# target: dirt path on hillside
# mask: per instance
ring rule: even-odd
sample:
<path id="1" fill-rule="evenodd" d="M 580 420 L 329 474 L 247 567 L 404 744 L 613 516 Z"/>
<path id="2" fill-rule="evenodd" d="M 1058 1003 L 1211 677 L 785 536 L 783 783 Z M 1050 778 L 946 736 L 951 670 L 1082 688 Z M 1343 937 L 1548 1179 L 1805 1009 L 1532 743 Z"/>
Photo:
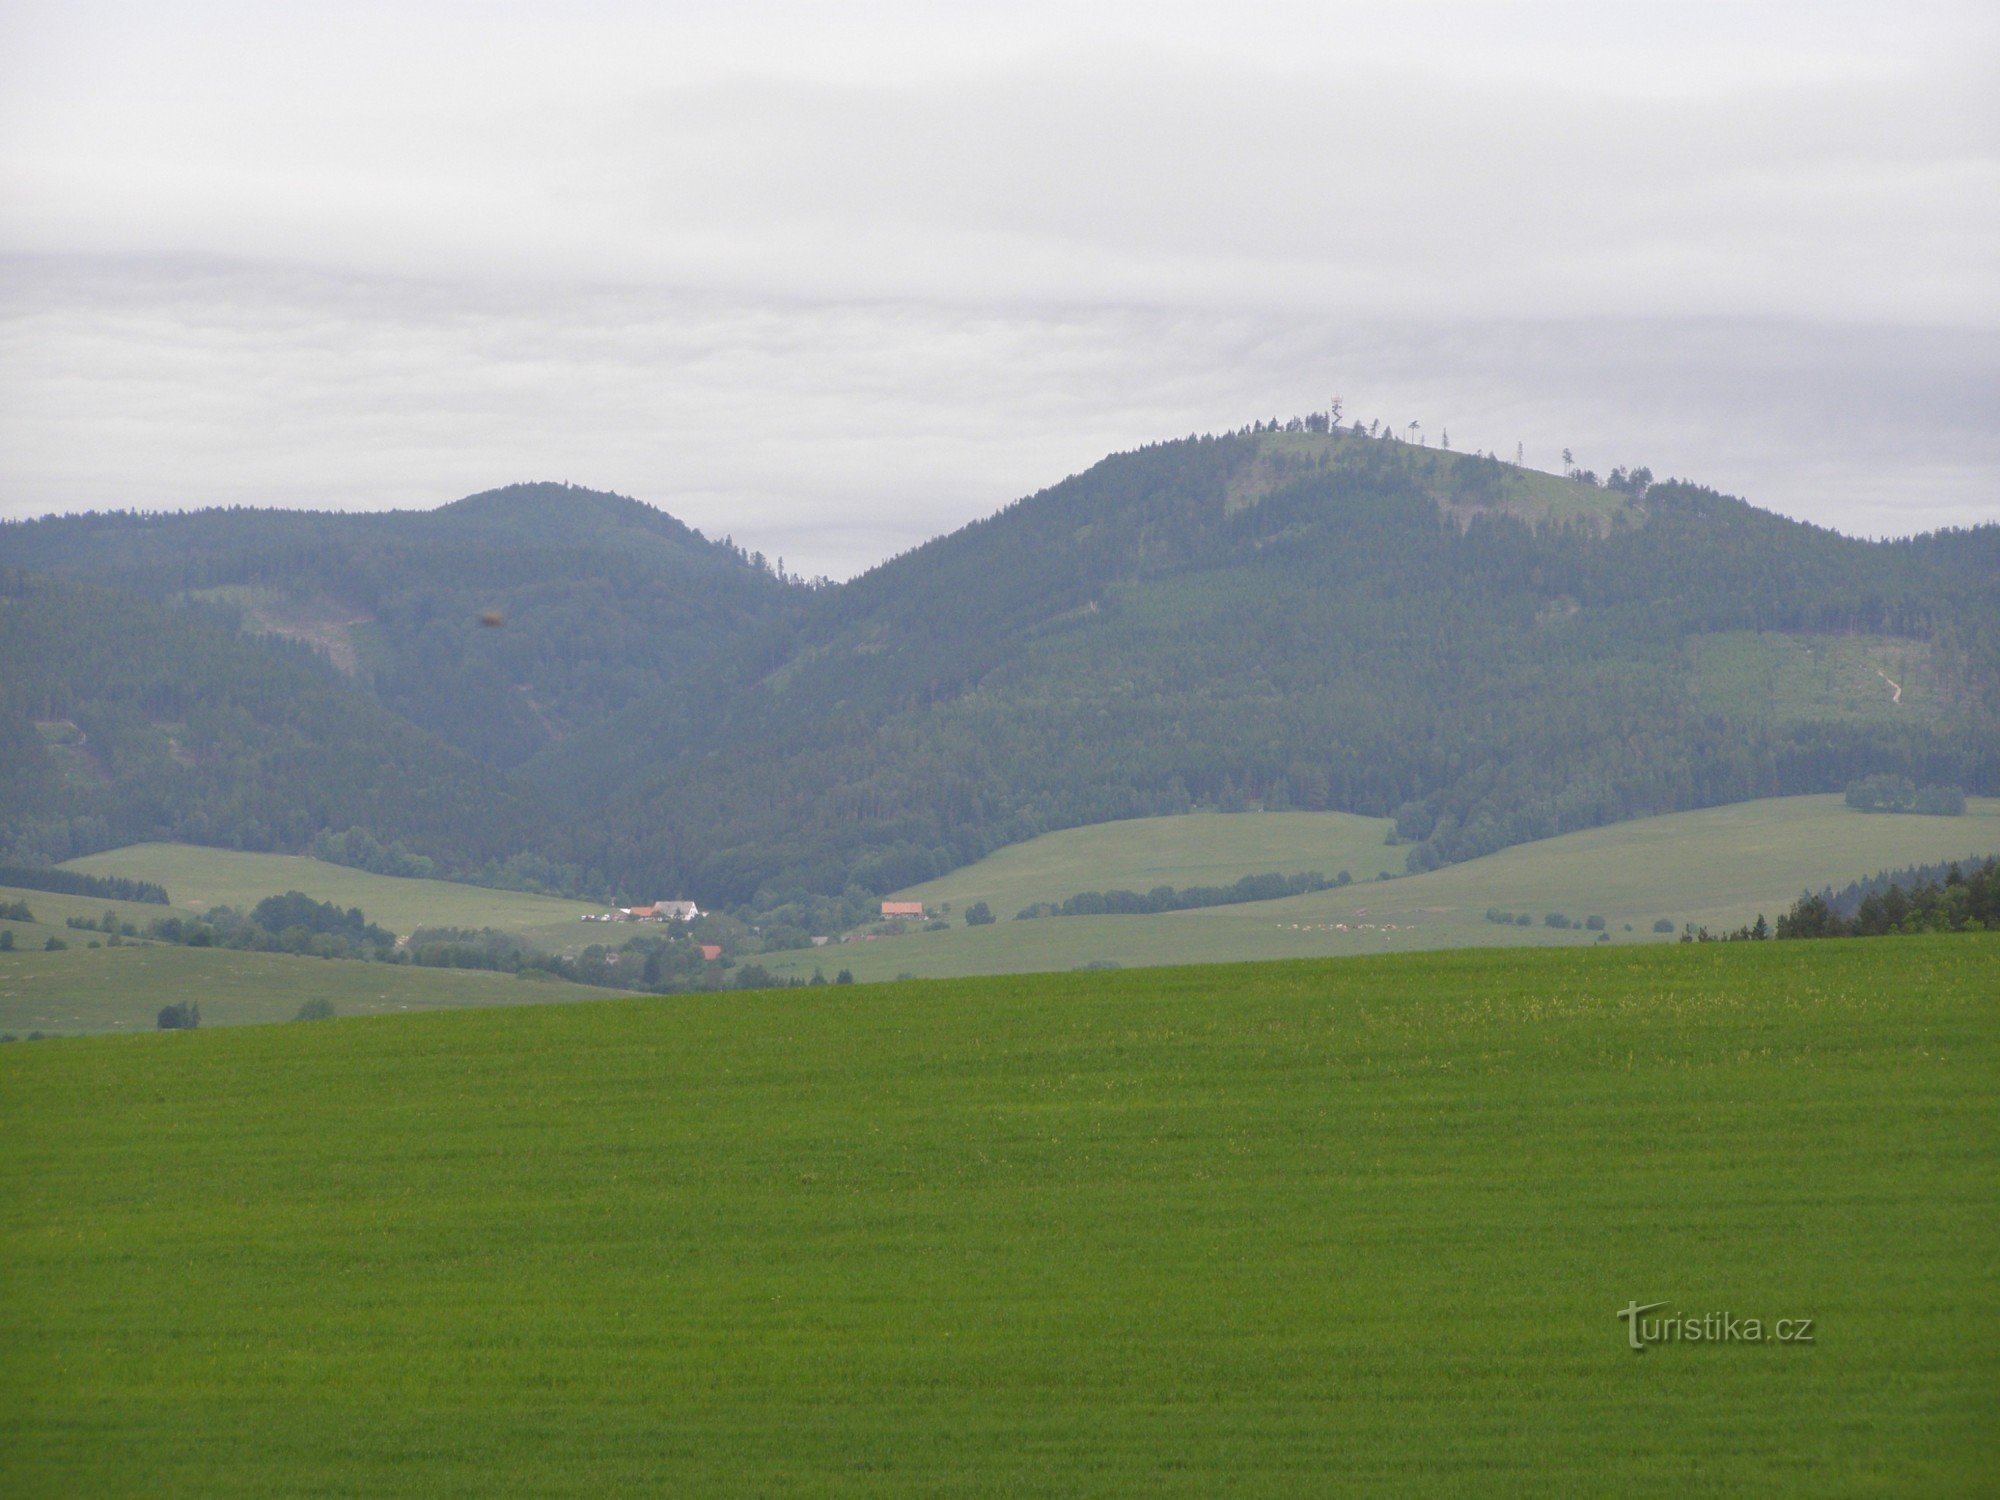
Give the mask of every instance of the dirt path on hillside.
<path id="1" fill-rule="evenodd" d="M 1902 691 L 1902 687 L 1892 679 L 1882 670 L 1878 668 L 1878 675 L 1892 687 L 1892 705 L 1899 705 Z"/>

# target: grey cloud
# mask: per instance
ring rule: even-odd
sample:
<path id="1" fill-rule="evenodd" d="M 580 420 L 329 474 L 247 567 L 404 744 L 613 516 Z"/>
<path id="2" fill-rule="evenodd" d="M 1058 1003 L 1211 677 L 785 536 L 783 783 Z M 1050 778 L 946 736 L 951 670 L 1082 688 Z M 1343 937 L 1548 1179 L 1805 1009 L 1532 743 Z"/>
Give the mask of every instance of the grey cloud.
<path id="1" fill-rule="evenodd" d="M 430 504 L 519 477 L 562 478 L 625 490 L 809 570 L 844 575 L 1073 472 L 1115 448 L 1312 408 L 1342 392 L 1355 412 L 1451 431 L 1454 442 L 1553 468 L 1564 445 L 1598 470 L 1638 463 L 1714 483 L 1790 513 L 1875 534 L 1993 518 L 2000 448 L 1986 397 L 2000 382 L 2000 335 L 1724 321 L 1474 323 L 1352 320 L 1108 306 L 1017 313 L 910 302 L 794 302 L 604 290 L 561 297 L 418 282 L 289 277 L 225 267 L 151 271 L 14 262 L 0 319 L 0 506 L 14 516 L 55 508 L 251 503 L 363 506 Z"/>
<path id="2" fill-rule="evenodd" d="M 434 502 L 517 477 L 565 478 L 634 492 L 806 568 L 845 573 L 1083 466 L 1107 450 L 1314 406 L 1338 389 L 1361 408 L 1550 466 L 1565 444 L 1596 468 L 1641 461 L 1813 519 L 1873 533 L 2000 517 L 1991 393 L 2000 383 L 2000 124 L 1993 101 L 1996 24 L 1971 5 L 1145 5 L 746 7 L 358 5 L 291 13 L 255 5 L 17 5 L 0 25 L 0 511 L 220 502 L 374 506 Z"/>

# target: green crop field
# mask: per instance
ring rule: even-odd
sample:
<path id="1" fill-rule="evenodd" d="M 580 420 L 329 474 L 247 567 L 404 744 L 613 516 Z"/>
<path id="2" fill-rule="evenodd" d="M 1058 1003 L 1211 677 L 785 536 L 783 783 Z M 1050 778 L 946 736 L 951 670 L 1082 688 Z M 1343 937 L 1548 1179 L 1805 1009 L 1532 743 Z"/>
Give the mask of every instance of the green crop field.
<path id="1" fill-rule="evenodd" d="M 481 971 L 429 969 L 379 963 L 148 944 L 89 949 L 90 933 L 64 932 L 70 951 L 46 952 L 22 943 L 15 951 L 0 953 L 0 1034 L 152 1031 L 160 1008 L 185 1001 L 199 1004 L 203 1026 L 290 1021 L 306 1001 L 325 1000 L 342 1016 L 604 998 L 608 991 L 588 986 Z"/>
<path id="2" fill-rule="evenodd" d="M 1985 1493 L 1999 1467 L 2000 936 L 1808 943 L 1440 953 L 1330 961 L 666 998 L 34 1043 L 0 1047 L 0 1489 L 10 1495 L 1068 1495 Z M 1662 1342 L 1635 1354 L 1617 1310 L 1661 1301 L 1650 1317 L 1756 1319 L 1763 1341 Z"/>
<path id="3" fill-rule="evenodd" d="M 2000 798 L 1968 798 L 1967 813 L 1955 818 L 1858 813 L 1829 795 L 1764 800 L 1620 823 L 1515 847 L 1441 870 L 1379 883 L 1364 879 L 1361 847 L 1387 824 L 1323 813 L 1203 814 L 1105 825 L 1044 836 L 900 895 L 903 899 L 949 899 L 958 923 L 967 903 L 985 898 L 1001 920 L 994 925 L 855 942 L 761 958 L 774 973 L 793 976 L 847 969 L 862 980 L 1067 969 L 1095 962 L 1132 966 L 1388 952 L 1472 945 L 1517 946 L 1595 942 L 1598 933 L 1543 925 L 1551 911 L 1580 922 L 1602 915 L 1612 943 L 1671 942 L 1651 930 L 1660 918 L 1722 931 L 1786 910 L 1802 891 L 1905 865 L 2000 854 Z M 1267 870 L 1352 867 L 1357 885 L 1294 898 L 1156 915 L 1010 920 L 1028 899 L 1058 899 L 1081 890 L 1194 883 L 1207 849 L 1216 851 L 1204 880 Z M 1483 915 L 1492 907 L 1532 917 L 1530 926 L 1497 926 Z M 1400 865 L 1399 848 L 1376 848 L 1377 862 Z M 1351 867 L 1335 841 L 1351 837 Z"/>
<path id="4" fill-rule="evenodd" d="M 149 880 L 164 886 L 174 905 L 196 911 L 222 904 L 246 911 L 264 897 L 294 890 L 344 908 L 359 906 L 370 920 L 405 937 L 419 926 L 489 927 L 513 933 L 550 950 L 575 952 L 591 941 L 602 941 L 604 930 L 583 927 L 581 916 L 605 908 L 560 898 L 439 881 L 383 876 L 302 856 L 239 852 L 186 844 L 139 844 L 70 861 L 63 867 L 83 873 Z"/>

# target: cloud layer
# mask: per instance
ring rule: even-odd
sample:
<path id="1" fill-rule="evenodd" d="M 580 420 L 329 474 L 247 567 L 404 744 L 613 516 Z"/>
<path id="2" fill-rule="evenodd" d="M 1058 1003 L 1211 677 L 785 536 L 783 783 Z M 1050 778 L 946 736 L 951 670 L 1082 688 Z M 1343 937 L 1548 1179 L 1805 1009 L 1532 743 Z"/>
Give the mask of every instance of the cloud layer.
<path id="1" fill-rule="evenodd" d="M 1876 533 L 2000 517 L 1991 393 L 2000 387 L 2000 160 L 1994 27 L 1971 7 L 1457 5 L 1200 9 L 873 8 L 828 21 L 809 7 L 501 7 L 435 3 L 297 17 L 255 6 L 14 7 L 0 65 L 0 514 L 94 505 L 431 503 L 510 478 L 553 477 L 621 488 L 813 570 L 845 573 L 1135 442 L 1315 407 L 1330 394 L 1529 461 L 1646 462 L 1833 525 Z"/>

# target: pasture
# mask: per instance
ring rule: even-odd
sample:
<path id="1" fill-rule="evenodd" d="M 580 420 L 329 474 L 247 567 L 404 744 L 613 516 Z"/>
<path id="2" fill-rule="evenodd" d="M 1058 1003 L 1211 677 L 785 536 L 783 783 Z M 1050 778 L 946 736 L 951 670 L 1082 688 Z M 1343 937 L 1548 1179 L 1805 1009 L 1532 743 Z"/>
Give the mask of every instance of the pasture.
<path id="1" fill-rule="evenodd" d="M 1346 868 L 1357 880 L 1375 880 L 1383 871 L 1402 872 L 1406 850 L 1384 846 L 1392 821 L 1336 812 L 1203 812 L 1177 816 L 1124 820 L 1055 832 L 999 850 L 979 862 L 896 894 L 895 900 L 923 900 L 929 908 L 947 904 L 956 913 L 982 899 L 1004 920 L 1033 902 L 1062 899 L 1082 891 L 1120 887 L 1142 891 L 1164 884 L 1178 888 L 1230 884 L 1244 876 L 1273 872 L 1293 874 L 1317 870 L 1330 879 Z"/>
<path id="2" fill-rule="evenodd" d="M 453 970 L 148 943 L 90 950 L 84 941 L 95 935 L 68 931 L 69 951 L 47 952 L 25 946 L 0 954 L 0 1034 L 153 1031 L 160 1008 L 175 1003 L 198 1003 L 203 1027 L 291 1021 L 307 1001 L 327 1001 L 341 1017 L 441 1009 L 594 999 L 616 992 L 549 979 L 473 970 Z"/>
<path id="3" fill-rule="evenodd" d="M 2000 1312 L 2000 937 L 1457 952 L 1346 960 L 628 1000 L 0 1047 L 0 1486 L 10 1495 L 963 1495 L 1975 1493 L 2000 1466 L 1993 1322 Z M 1634 1354 L 1616 1311 L 1637 1301 L 1689 1318 L 1811 1319 L 1811 1342 L 1671 1342 Z"/>
<path id="4" fill-rule="evenodd" d="M 294 890 L 344 908 L 360 907 L 372 921 L 405 937 L 419 926 L 488 927 L 512 933 L 551 951 L 572 953 L 603 937 L 605 929 L 585 926 L 579 918 L 604 907 L 556 897 L 487 888 L 448 881 L 384 876 L 303 856 L 259 853 L 149 842 L 72 860 L 62 867 L 87 874 L 121 876 L 161 883 L 176 907 L 197 912 L 222 904 L 246 911 L 267 896 Z"/>
<path id="5" fill-rule="evenodd" d="M 1281 831 L 1340 814 L 1268 813 L 1136 820 L 1055 834 L 1006 850 L 898 898 L 952 900 L 953 929 L 772 955 L 759 961 L 783 976 L 850 969 L 858 979 L 1052 970 L 1103 962 L 1127 966 L 1397 952 L 1459 946 L 1546 946 L 1596 942 L 1597 932 L 1544 926 L 1551 911 L 1577 921 L 1602 915 L 1612 944 L 1672 942 L 1652 929 L 1657 920 L 1728 930 L 1787 909 L 1804 889 L 1841 884 L 1884 868 L 2000 853 L 2000 798 L 1969 798 L 1964 817 L 1855 813 L 1836 795 L 1768 799 L 1620 823 L 1522 845 L 1437 871 L 1385 881 L 1362 879 L 1365 832 L 1335 821 L 1327 834 L 1294 837 Z M 1288 899 L 1153 915 L 1011 920 L 1028 899 L 1059 900 L 1076 891 L 1196 882 L 1154 872 L 1196 869 L 1209 848 L 1227 852 L 1212 864 L 1218 875 L 1317 868 L 1332 876 L 1336 852 L 1354 858 L 1355 885 Z M 1000 921 L 977 929 L 961 925 L 966 904 L 986 899 Z M 1529 926 L 1495 925 L 1484 918 L 1489 907 L 1531 917 Z M 1401 867 L 1402 848 L 1375 848 L 1383 863 Z"/>

